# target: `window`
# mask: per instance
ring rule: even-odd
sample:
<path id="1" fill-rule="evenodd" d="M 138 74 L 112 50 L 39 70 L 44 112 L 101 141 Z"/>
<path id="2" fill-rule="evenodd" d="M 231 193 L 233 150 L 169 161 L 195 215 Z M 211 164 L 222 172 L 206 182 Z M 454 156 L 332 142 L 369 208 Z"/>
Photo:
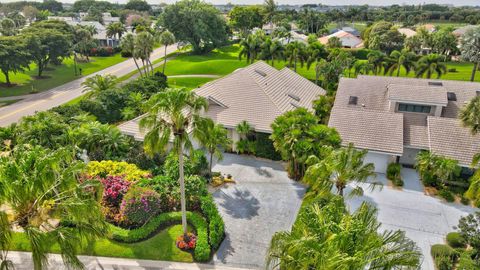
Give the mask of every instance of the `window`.
<path id="1" fill-rule="evenodd" d="M 447 95 L 448 101 L 457 101 L 457 98 L 455 93 L 453 92 L 447 92 Z"/>
<path id="2" fill-rule="evenodd" d="M 351 105 L 357 105 L 358 99 L 358 97 L 356 96 L 351 96 L 350 95 L 348 104 Z"/>
<path id="3" fill-rule="evenodd" d="M 407 112 L 426 113 L 430 113 L 431 111 L 431 106 L 417 105 L 412 104 L 408 104 L 400 103 L 398 107 L 398 111 L 403 112 Z"/>

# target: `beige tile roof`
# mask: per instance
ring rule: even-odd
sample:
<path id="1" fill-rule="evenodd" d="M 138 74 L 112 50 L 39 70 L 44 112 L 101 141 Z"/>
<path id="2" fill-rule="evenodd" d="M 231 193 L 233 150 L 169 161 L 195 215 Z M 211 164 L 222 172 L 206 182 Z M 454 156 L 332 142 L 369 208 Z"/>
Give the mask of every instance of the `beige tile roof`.
<path id="1" fill-rule="evenodd" d="M 387 86 L 388 92 L 388 96 L 389 100 L 404 102 L 426 104 L 441 104 L 445 106 L 448 102 L 447 97 L 447 89 L 443 87 L 435 87 L 426 85 L 422 86 L 418 85 L 398 84 L 390 84 Z"/>
<path id="2" fill-rule="evenodd" d="M 236 71 L 224 77 L 208 83 L 199 88 L 195 89 L 195 93 L 208 99 L 210 104 L 206 116 L 228 128 L 233 128 L 243 121 L 249 122 L 256 131 L 271 133 L 270 125 L 279 115 L 299 107 L 304 107 L 312 111 L 312 103 L 318 96 L 327 93 L 323 89 L 305 78 L 286 68 L 279 71 L 264 62 L 260 61 L 245 68 Z M 138 127 L 139 117 L 119 126 L 120 130 L 126 134 L 133 136 L 138 140 L 142 140 L 143 136 L 140 132 Z"/>
<path id="3" fill-rule="evenodd" d="M 347 145 L 352 142 L 358 148 L 371 150 L 399 155 L 403 154 L 403 115 L 401 114 L 371 110 L 367 110 L 347 108 L 334 107 L 329 121 L 329 126 L 335 127 L 341 136 L 343 145 Z"/>
<path id="4" fill-rule="evenodd" d="M 411 29 L 407 28 L 399 28 L 398 31 L 399 32 L 404 35 L 408 38 L 416 35 L 417 33 L 417 32 Z"/>
<path id="5" fill-rule="evenodd" d="M 318 38 L 319 42 L 325 45 L 327 44 L 330 38 L 335 37 L 339 38 L 342 42 L 342 46 L 347 47 L 356 48 L 363 47 L 363 40 L 357 37 L 352 34 L 342 30 L 340 30 L 332 34 Z"/>
<path id="6" fill-rule="evenodd" d="M 475 154 L 480 153 L 480 135 L 472 135 L 468 129 L 463 127 L 459 120 L 450 118 L 428 117 L 428 126 L 430 138 L 430 147 L 432 152 L 458 160 L 462 166 L 468 166 L 472 163 L 472 158 Z"/>
<path id="7" fill-rule="evenodd" d="M 387 127 L 392 130 L 376 126 L 380 114 L 388 119 L 392 118 L 389 114 L 403 115 L 400 125 L 402 128 L 403 146 L 421 149 L 429 149 L 435 153 L 457 159 L 464 165 L 469 165 L 475 152 L 480 152 L 480 135 L 474 139 L 467 128 L 462 127 L 457 119 L 459 110 L 480 91 L 480 83 L 475 83 L 459 81 L 439 80 L 373 76 L 358 76 L 358 79 L 341 78 L 338 88 L 336 98 L 329 125 L 336 128 L 346 135 L 343 139 L 345 143 L 352 142 L 360 145 L 356 147 L 380 151 L 379 148 L 386 152 L 385 138 L 389 136 L 393 129 L 397 131 L 398 127 Z M 435 102 L 446 104 L 443 108 L 441 117 L 435 117 L 424 114 L 406 113 L 391 113 L 389 100 L 391 96 L 410 100 L 415 104 L 415 97 L 419 97 L 417 101 L 430 103 Z M 358 100 L 357 105 L 348 105 L 350 96 L 356 96 Z M 448 101 L 446 96 L 449 92 L 455 94 L 456 101 L 452 100 Z M 373 115 L 366 115 L 365 110 L 380 113 Z M 350 134 L 362 134 L 367 138 L 359 138 Z M 429 85 L 429 81 L 443 84 L 441 85 Z M 350 110 L 349 117 L 345 116 L 345 110 Z M 368 120 L 359 119 L 360 117 L 372 117 Z M 398 143 L 394 143 L 394 147 L 398 147 Z M 383 123 L 378 125 L 385 126 Z"/>

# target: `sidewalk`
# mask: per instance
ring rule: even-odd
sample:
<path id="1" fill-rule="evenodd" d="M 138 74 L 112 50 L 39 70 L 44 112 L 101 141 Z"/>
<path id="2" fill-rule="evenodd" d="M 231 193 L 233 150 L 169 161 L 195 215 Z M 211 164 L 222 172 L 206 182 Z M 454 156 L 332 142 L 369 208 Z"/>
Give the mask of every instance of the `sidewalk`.
<path id="1" fill-rule="evenodd" d="M 118 258 L 85 256 L 79 256 L 80 260 L 85 264 L 85 269 L 90 270 L 147 270 L 246 270 L 246 268 L 239 268 L 220 266 L 209 264 L 187 263 L 172 262 L 148 260 L 142 260 Z M 15 270 L 29 270 L 33 269 L 33 266 L 30 253 L 26 252 L 16 252 L 12 251 L 8 253 L 8 257 L 15 265 Z M 51 254 L 49 257 L 49 265 L 48 269 L 63 270 L 68 270 L 63 264 L 60 254 Z"/>

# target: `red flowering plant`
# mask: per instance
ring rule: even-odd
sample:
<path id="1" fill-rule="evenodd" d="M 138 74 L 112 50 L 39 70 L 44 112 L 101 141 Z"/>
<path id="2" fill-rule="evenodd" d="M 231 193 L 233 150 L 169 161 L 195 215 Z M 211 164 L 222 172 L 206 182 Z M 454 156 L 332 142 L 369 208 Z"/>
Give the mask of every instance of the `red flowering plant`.
<path id="1" fill-rule="evenodd" d="M 162 209 L 162 202 L 160 195 L 153 190 L 152 189 L 135 186 L 132 186 L 124 197 L 120 205 L 121 224 L 125 227 L 139 227 L 145 224 L 146 222 L 160 213 Z"/>
<path id="2" fill-rule="evenodd" d="M 196 244 L 197 237 L 192 233 L 187 233 L 187 237 L 183 234 L 178 237 L 177 236 L 176 243 L 177 248 L 181 249 L 182 250 L 192 250 L 195 248 Z"/>
<path id="3" fill-rule="evenodd" d="M 125 180 L 123 176 L 106 176 L 108 177 L 98 179 L 102 183 L 104 187 L 103 196 L 103 202 L 114 207 L 119 207 L 121 201 L 131 185 L 131 182 Z"/>

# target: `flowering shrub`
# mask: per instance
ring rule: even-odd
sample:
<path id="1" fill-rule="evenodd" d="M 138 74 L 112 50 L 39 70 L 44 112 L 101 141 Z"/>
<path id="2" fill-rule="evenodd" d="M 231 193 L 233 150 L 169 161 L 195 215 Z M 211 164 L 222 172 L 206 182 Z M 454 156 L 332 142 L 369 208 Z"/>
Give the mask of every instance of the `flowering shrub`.
<path id="1" fill-rule="evenodd" d="M 176 247 L 182 250 L 191 250 L 195 248 L 196 244 L 196 237 L 194 234 L 190 233 L 187 234 L 188 238 L 188 239 L 185 239 L 184 235 L 183 234 L 176 239 Z M 186 241 L 184 240 L 188 240 Z"/>
<path id="2" fill-rule="evenodd" d="M 104 187 L 103 196 L 103 200 L 104 204 L 107 204 L 115 207 L 119 207 L 121 201 L 122 201 L 123 197 L 127 192 L 132 182 L 127 181 L 121 176 L 108 176 L 105 178 L 101 178 L 100 180 Z"/>
<path id="3" fill-rule="evenodd" d="M 154 217 L 161 212 L 161 200 L 160 195 L 151 189 L 147 188 L 132 186 L 124 197 L 121 203 L 120 208 L 121 221 L 122 225 L 129 227 L 137 227 L 141 226 L 146 223 L 149 219 Z"/>
<path id="4" fill-rule="evenodd" d="M 109 176 L 122 176 L 128 181 L 136 181 L 143 178 L 150 178 L 152 177 L 150 172 L 139 169 L 136 165 L 125 162 L 121 162 L 113 161 L 107 160 L 109 161 L 92 161 L 87 164 L 87 175 L 92 176 L 98 176 L 102 178 Z"/>

